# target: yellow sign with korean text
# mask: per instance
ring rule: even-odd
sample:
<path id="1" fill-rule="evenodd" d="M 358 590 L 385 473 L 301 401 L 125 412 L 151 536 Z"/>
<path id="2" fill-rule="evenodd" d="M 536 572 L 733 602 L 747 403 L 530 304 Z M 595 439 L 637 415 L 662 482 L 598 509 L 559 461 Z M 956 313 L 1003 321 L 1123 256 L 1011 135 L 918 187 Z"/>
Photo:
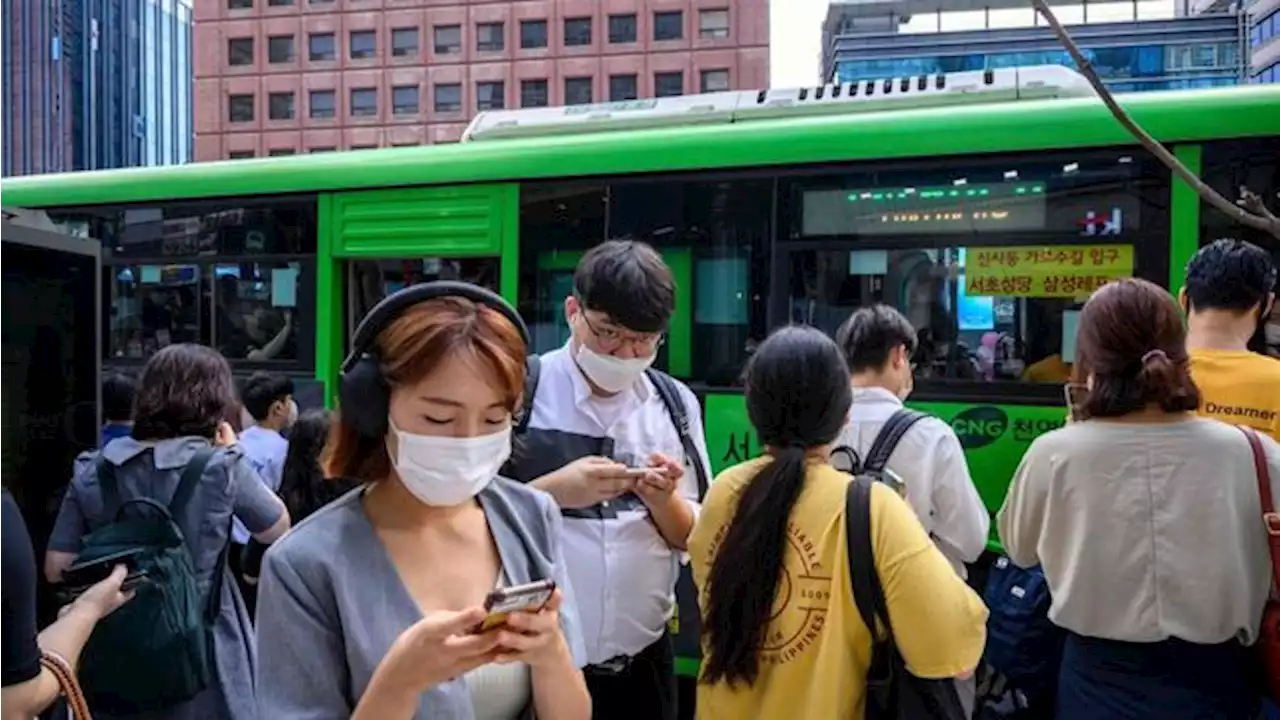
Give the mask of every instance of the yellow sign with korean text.
<path id="1" fill-rule="evenodd" d="M 1133 245 L 1064 245 L 970 248 L 965 254 L 965 294 L 970 297 L 981 296 L 1052 297 L 1085 298 L 1099 287 L 1112 280 L 1133 275 L 1134 254 Z"/>

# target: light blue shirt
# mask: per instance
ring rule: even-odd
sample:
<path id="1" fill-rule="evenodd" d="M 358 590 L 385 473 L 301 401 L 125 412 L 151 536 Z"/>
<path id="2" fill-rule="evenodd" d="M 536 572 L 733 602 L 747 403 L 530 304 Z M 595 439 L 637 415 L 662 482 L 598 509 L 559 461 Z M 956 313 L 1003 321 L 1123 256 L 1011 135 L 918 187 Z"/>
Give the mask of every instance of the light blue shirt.
<path id="1" fill-rule="evenodd" d="M 270 489 L 278 494 L 282 482 L 283 470 L 288 449 L 288 442 L 278 431 L 255 425 L 243 431 L 239 437 L 238 444 L 249 463 L 257 472 L 263 483 Z M 248 543 L 250 535 L 246 528 L 236 519 L 233 528 L 232 537 L 235 542 L 243 545 Z"/>

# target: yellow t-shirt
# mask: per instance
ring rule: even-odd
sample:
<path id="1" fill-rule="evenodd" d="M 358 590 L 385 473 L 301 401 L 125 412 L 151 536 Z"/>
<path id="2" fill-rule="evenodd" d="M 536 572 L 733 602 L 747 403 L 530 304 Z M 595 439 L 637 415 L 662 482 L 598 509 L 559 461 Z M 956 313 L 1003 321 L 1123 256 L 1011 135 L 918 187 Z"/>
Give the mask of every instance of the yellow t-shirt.
<path id="1" fill-rule="evenodd" d="M 1198 413 L 1230 424 L 1249 426 L 1280 441 L 1280 360 L 1248 351 L 1192 349 L 1190 354 L 1192 378 L 1201 391 L 1201 405 Z"/>
<path id="2" fill-rule="evenodd" d="M 1052 354 L 1029 366 L 1025 369 L 1022 377 L 1023 381 L 1041 383 L 1064 383 L 1069 380 L 1072 370 L 1072 366 L 1064 362 L 1060 354 Z"/>
<path id="3" fill-rule="evenodd" d="M 763 645 L 758 679 L 751 687 L 698 684 L 697 717 L 701 720 L 826 720 L 864 717 L 865 676 L 871 657 L 871 637 L 854 604 L 848 568 L 844 512 L 849 476 L 825 464 L 813 464 L 788 524 L 788 546 L 784 556 L 784 572 Z M 987 611 L 981 600 L 959 577 L 929 539 L 907 503 L 886 486 L 876 484 L 871 497 L 872 541 L 876 563 L 898 647 L 909 667 L 920 677 L 944 678 L 957 676 L 975 667 L 984 648 Z M 703 609 L 706 605 L 706 581 L 720 541 L 733 517 L 740 492 L 770 460 L 766 456 L 740 464 L 723 471 L 711 485 L 689 543 L 692 571 Z"/>

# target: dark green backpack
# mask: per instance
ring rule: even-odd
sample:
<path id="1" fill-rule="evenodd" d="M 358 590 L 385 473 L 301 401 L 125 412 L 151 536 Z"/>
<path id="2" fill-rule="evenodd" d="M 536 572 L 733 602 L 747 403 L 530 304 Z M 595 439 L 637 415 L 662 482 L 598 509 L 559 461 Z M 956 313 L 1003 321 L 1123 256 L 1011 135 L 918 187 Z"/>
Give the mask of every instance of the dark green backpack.
<path id="1" fill-rule="evenodd" d="M 227 548 L 220 554 L 208 595 L 200 592 L 192 553 L 176 520 L 194 494 L 215 448 L 200 449 L 183 470 L 177 489 L 167 506 L 152 498 L 134 498 L 122 503 L 114 467 L 100 456 L 95 464 L 106 517 L 112 521 L 84 536 L 77 564 L 128 550 L 137 551 L 136 570 L 147 572 L 148 580 L 137 587 L 135 597 L 98 623 L 82 653 L 79 676 L 90 707 L 108 715 L 129 715 L 167 709 L 188 700 L 216 681 L 212 627 L 220 607 L 221 583 Z"/>

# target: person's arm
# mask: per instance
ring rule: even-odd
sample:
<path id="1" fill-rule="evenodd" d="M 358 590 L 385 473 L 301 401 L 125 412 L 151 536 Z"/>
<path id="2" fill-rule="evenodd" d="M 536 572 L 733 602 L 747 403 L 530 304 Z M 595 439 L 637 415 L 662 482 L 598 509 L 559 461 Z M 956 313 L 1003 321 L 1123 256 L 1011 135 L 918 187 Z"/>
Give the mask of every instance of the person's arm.
<path id="1" fill-rule="evenodd" d="M 1008 489 L 1004 503 L 997 516 L 999 535 L 1006 554 L 1018 567 L 1030 567 L 1038 564 L 1038 548 L 1048 496 L 1048 470 L 1036 449 L 1041 439 L 1036 439 L 1022 458 Z"/>
<path id="2" fill-rule="evenodd" d="M 75 471 L 63 497 L 46 549 L 44 561 L 44 572 L 46 580 L 54 585 L 61 582 L 62 574 L 74 561 L 81 549 L 82 536 L 88 531 L 87 520 L 80 501 L 81 489 L 89 477 L 96 474 L 95 461 L 97 453 L 81 455 L 76 461 Z"/>
<path id="3" fill-rule="evenodd" d="M 323 587 L 328 581 L 322 568 L 309 557 L 298 558 L 296 553 L 270 551 L 265 558 L 259 583 L 256 616 L 258 654 L 256 692 L 258 712 L 264 718 L 288 718 L 292 720 L 327 720 L 351 717 L 354 709 L 349 702 L 351 679 L 348 675 L 340 620 L 330 591 Z M 411 717 L 413 704 L 404 712 L 385 714 L 388 720 Z M 369 686 L 370 693 L 377 689 L 376 682 Z"/>
<path id="4" fill-rule="evenodd" d="M 970 475 L 966 459 L 958 439 L 950 428 L 945 428 L 932 452 L 934 477 L 932 507 L 935 513 L 933 534 L 942 546 L 954 551 L 957 557 L 965 563 L 974 563 L 985 549 L 990 529 L 990 515 Z"/>
<path id="5" fill-rule="evenodd" d="M 700 465 L 709 483 L 711 474 L 700 407 L 695 396 L 682 385 L 676 389 L 681 394 L 688 412 L 689 432 L 697 451 L 697 457 L 686 457 L 675 491 L 671 493 L 661 502 L 647 503 L 653 520 L 663 538 L 671 548 L 684 553 L 688 548 L 688 538 L 699 515 L 701 499 L 699 495 L 697 468 Z M 685 456 L 683 446 L 679 455 Z M 682 561 L 687 561 L 687 557 L 682 557 Z"/>
<path id="6" fill-rule="evenodd" d="M 284 503 L 261 479 L 248 460 L 237 447 L 227 450 L 226 460 L 235 517 L 241 521 L 253 538 L 266 545 L 271 544 L 289 529 L 291 521 Z"/>
<path id="7" fill-rule="evenodd" d="M 910 506 L 891 489 L 874 482 L 871 499 L 873 551 L 896 644 L 911 672 L 919 677 L 937 679 L 967 676 L 977 668 L 985 645 L 987 610 L 981 600 L 955 572 L 924 531 Z M 850 589 L 848 602 L 853 603 Z"/>

